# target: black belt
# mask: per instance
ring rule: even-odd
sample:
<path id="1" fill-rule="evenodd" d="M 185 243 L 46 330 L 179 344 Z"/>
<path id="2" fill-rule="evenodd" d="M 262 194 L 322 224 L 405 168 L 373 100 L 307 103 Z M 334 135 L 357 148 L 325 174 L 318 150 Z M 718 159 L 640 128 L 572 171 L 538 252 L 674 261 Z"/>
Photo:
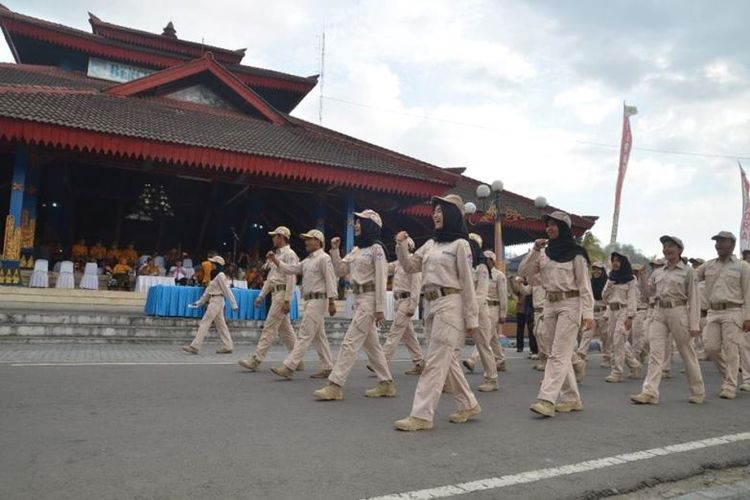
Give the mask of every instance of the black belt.
<path id="1" fill-rule="evenodd" d="M 546 297 L 549 302 L 553 303 L 561 301 L 565 299 L 572 298 L 580 296 L 580 292 L 576 290 L 572 291 L 560 292 L 548 292 Z"/>
<path id="2" fill-rule="evenodd" d="M 710 303 L 709 310 L 715 311 L 722 310 L 740 308 L 744 306 L 741 304 L 726 302 L 721 303 Z"/>
<path id="3" fill-rule="evenodd" d="M 440 287 L 436 288 L 432 288 L 428 290 L 425 290 L 424 294 L 426 301 L 432 301 L 445 296 L 452 295 L 460 293 L 460 289 L 445 287 Z"/>
<path id="4" fill-rule="evenodd" d="M 489 306 L 498 306 L 500 305 L 500 301 L 498 300 L 487 300 L 488 307 Z"/>
<path id="5" fill-rule="evenodd" d="M 307 300 L 321 299 L 325 299 L 326 297 L 326 293 L 320 292 L 314 292 L 312 293 L 308 293 L 303 296 L 304 300 L 309 301 Z"/>
<path id="6" fill-rule="evenodd" d="M 596 312 L 601 312 L 606 311 L 606 306 L 594 306 L 593 311 L 593 312 L 598 313 Z"/>
<path id="7" fill-rule="evenodd" d="M 224 295 L 221 293 L 217 294 L 213 294 L 209 293 L 209 296 L 212 297 L 219 297 Z"/>
<path id="8" fill-rule="evenodd" d="M 612 303 L 608 305 L 611 311 L 617 311 L 626 307 L 625 305 L 617 303 Z"/>
<path id="9" fill-rule="evenodd" d="M 534 307 L 533 310 L 534 313 L 539 313 L 543 312 L 543 307 Z"/>
<path id="10" fill-rule="evenodd" d="M 273 291 L 276 292 L 282 291 L 286 291 L 286 285 L 277 285 L 273 287 Z"/>
<path id="11" fill-rule="evenodd" d="M 411 296 L 410 292 L 394 292 L 394 294 L 393 295 L 396 300 L 400 300 L 408 298 L 412 297 Z"/>
<path id="12" fill-rule="evenodd" d="M 352 284 L 352 290 L 355 295 L 364 293 L 375 292 L 375 284 L 373 283 L 361 284 L 363 285 L 356 284 Z"/>

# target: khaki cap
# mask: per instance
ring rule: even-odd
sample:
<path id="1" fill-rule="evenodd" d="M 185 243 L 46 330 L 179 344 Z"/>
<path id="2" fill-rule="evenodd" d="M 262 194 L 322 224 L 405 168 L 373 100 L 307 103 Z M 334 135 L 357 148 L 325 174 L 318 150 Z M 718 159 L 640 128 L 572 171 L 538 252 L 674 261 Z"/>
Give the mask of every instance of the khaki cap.
<path id="1" fill-rule="evenodd" d="M 570 228 L 572 227 L 572 223 L 569 215 L 564 212 L 558 210 L 546 215 L 542 218 L 545 222 L 550 219 L 553 219 L 564 223 Z"/>
<path id="2" fill-rule="evenodd" d="M 217 256 L 210 257 L 208 260 L 210 262 L 216 263 L 222 266 L 226 265 L 225 264 L 225 260 L 222 257 L 217 255 Z"/>
<path id="3" fill-rule="evenodd" d="M 600 261 L 594 261 L 591 266 L 594 268 L 596 268 L 605 269 L 605 268 L 604 264 Z"/>
<path id="4" fill-rule="evenodd" d="M 725 239 L 729 239 L 735 242 L 737 241 L 736 236 L 732 233 L 728 231 L 720 231 L 719 233 L 711 237 L 712 240 Z"/>
<path id="5" fill-rule="evenodd" d="M 459 209 L 461 216 L 465 215 L 464 203 L 462 199 L 459 195 L 453 194 L 449 194 L 445 196 L 433 196 L 432 201 L 439 200 L 451 204 L 455 206 Z"/>
<path id="6" fill-rule="evenodd" d="M 653 258 L 649 263 L 652 267 L 657 266 L 664 266 L 666 262 L 665 261 L 663 258 Z"/>
<path id="7" fill-rule="evenodd" d="M 373 210 L 367 209 L 361 212 L 354 212 L 354 216 L 364 219 L 368 219 L 375 223 L 377 226 L 382 228 L 382 220 L 379 214 Z"/>
<path id="8" fill-rule="evenodd" d="M 277 228 L 267 234 L 274 236 L 272 235 L 280 235 L 286 237 L 288 240 L 291 236 L 291 232 L 287 227 L 283 226 L 278 226 Z"/>
<path id="9" fill-rule="evenodd" d="M 490 259 L 494 261 L 496 261 L 496 254 L 492 251 L 488 250 L 483 253 L 483 254 L 485 258 Z"/>
<path id="10" fill-rule="evenodd" d="M 325 245 L 325 240 L 324 233 L 317 229 L 313 229 L 305 233 L 300 234 L 300 238 L 305 239 L 315 239 L 319 241 L 321 245 Z"/>
<path id="11" fill-rule="evenodd" d="M 476 242 L 480 248 L 480 250 L 483 245 L 483 240 L 481 236 L 475 233 L 469 233 L 468 235 L 469 239 L 470 239 Z"/>
<path id="12" fill-rule="evenodd" d="M 668 242 L 672 242 L 683 250 L 685 249 L 684 245 L 681 239 L 677 237 L 668 235 L 662 235 L 659 240 L 663 244 Z"/>

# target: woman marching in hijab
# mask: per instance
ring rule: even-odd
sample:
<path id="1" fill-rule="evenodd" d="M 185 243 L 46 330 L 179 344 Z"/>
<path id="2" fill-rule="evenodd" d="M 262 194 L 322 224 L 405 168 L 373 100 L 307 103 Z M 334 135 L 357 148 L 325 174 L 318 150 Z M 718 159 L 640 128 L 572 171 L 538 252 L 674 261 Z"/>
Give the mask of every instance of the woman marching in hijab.
<path id="1" fill-rule="evenodd" d="M 224 317 L 225 299 L 229 302 L 233 311 L 239 309 L 236 300 L 228 285 L 230 283 L 224 272 L 225 260 L 219 256 L 213 256 L 208 259 L 212 266 L 211 275 L 211 280 L 200 299 L 188 307 L 195 308 L 208 303 L 206 311 L 199 324 L 198 331 L 192 343 L 182 348 L 186 353 L 199 354 L 204 338 L 213 323 L 216 327 L 217 332 L 222 343 L 222 347 L 217 350 L 217 354 L 229 354 L 233 352 L 233 343 Z"/>
<path id="2" fill-rule="evenodd" d="M 611 257 L 612 272 L 611 272 L 602 296 L 609 309 L 609 329 L 612 346 L 611 371 L 610 375 L 605 378 L 605 382 L 614 383 L 622 382 L 625 362 L 631 371 L 630 378 L 640 378 L 640 362 L 634 358 L 632 351 L 627 340 L 637 311 L 638 295 L 637 281 L 634 275 L 628 258 L 620 253 L 612 252 Z"/>
<path id="3" fill-rule="evenodd" d="M 606 307 L 602 295 L 608 279 L 604 264 L 599 261 L 595 261 L 591 266 L 591 284 L 594 301 L 594 328 L 583 331 L 573 364 L 577 382 L 581 382 L 586 373 L 587 363 L 587 358 L 591 342 L 595 334 L 599 334 L 603 356 L 608 368 L 610 367 L 611 349 L 611 339 L 609 335 Z"/>
<path id="4" fill-rule="evenodd" d="M 531 411 L 546 417 L 553 417 L 556 411 L 561 412 L 579 411 L 583 408 L 572 364 L 572 359 L 582 318 L 585 331 L 593 328 L 593 298 L 588 270 L 588 255 L 585 249 L 576 243 L 572 235 L 570 217 L 560 210 L 545 216 L 546 230 L 549 240 L 539 239 L 523 260 L 519 268 L 519 275 L 526 277 L 529 281 L 537 274 L 541 274 L 542 284 L 547 292 L 544 310 L 544 341 L 549 348 L 549 357 L 537 401 L 530 407 Z"/>
<path id="5" fill-rule="evenodd" d="M 335 272 L 340 278 L 349 275 L 355 297 L 355 305 L 354 316 L 342 342 L 333 370 L 328 378 L 329 384 L 314 392 L 315 399 L 324 401 L 343 399 L 343 387 L 356 360 L 359 349 L 363 347 L 369 359 L 369 365 L 377 376 L 379 381 L 376 387 L 365 392 L 366 397 L 395 397 L 396 390 L 375 326 L 382 327 L 385 321 L 387 271 L 388 265 L 384 244 L 379 240 L 383 221 L 377 212 L 368 209 L 360 213 L 355 212 L 354 232 L 356 245 L 349 254 L 342 259 L 340 253 L 340 238 L 332 238 L 330 254 Z"/>
<path id="6" fill-rule="evenodd" d="M 444 387 L 454 397 L 459 410 L 448 418 L 453 423 L 464 423 L 482 411 L 470 388 L 459 364 L 459 357 L 462 352 L 466 335 L 478 335 L 478 310 L 473 279 L 473 269 L 478 262 L 478 256 L 473 256 L 468 239 L 468 233 L 463 219 L 464 211 L 463 201 L 460 196 L 451 194 L 444 197 L 432 198 L 433 212 L 434 236 L 413 254 L 409 254 L 407 243 L 409 236 L 404 230 L 396 235 L 398 260 L 407 273 L 422 272 L 424 296 L 431 303 L 425 322 L 426 337 L 430 338 L 423 371 L 418 381 L 410 415 L 394 423 L 397 429 L 404 431 L 432 430 L 434 413 Z"/>

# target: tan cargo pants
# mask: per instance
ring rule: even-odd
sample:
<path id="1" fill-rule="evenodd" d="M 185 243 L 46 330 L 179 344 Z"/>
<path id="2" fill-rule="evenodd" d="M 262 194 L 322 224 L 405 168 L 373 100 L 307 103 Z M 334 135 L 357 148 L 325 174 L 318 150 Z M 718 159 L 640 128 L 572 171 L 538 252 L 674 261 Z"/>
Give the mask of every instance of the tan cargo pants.
<path id="1" fill-rule="evenodd" d="M 321 365 L 321 370 L 328 370 L 333 368 L 332 357 L 328 341 L 325 330 L 325 322 L 324 320 L 327 309 L 327 299 L 311 299 L 306 302 L 303 316 L 299 329 L 299 334 L 292 350 L 283 363 L 288 369 L 294 371 L 303 359 L 312 342 L 314 343 Z"/>
<path id="2" fill-rule="evenodd" d="M 572 358 L 574 354 L 579 330 L 581 323 L 581 309 L 580 298 L 574 297 L 555 302 L 547 301 L 544 308 L 544 318 L 543 343 L 549 347 L 549 355 L 543 380 L 538 395 L 538 399 L 553 403 L 562 402 L 577 402 L 581 400 L 572 364 Z"/>
<path id="3" fill-rule="evenodd" d="M 200 350 L 205 337 L 208 332 L 211 325 L 214 324 L 223 347 L 232 350 L 233 348 L 233 342 L 224 316 L 225 304 L 225 300 L 223 296 L 210 297 L 206 311 L 200 322 L 196 336 L 190 345 L 196 349 Z"/>
<path id="4" fill-rule="evenodd" d="M 295 346 L 295 333 L 290 320 L 289 313 L 284 313 L 283 308 L 285 300 L 285 291 L 279 291 L 272 294 L 271 308 L 268 312 L 254 355 L 261 363 L 265 358 L 270 347 L 278 334 L 290 353 Z"/>
<path id="5" fill-rule="evenodd" d="M 728 390 L 735 394 L 738 384 L 738 376 L 740 364 L 740 353 L 744 338 L 742 308 L 719 311 L 709 311 L 705 328 L 703 332 L 704 337 L 705 351 L 708 356 L 716 365 L 722 377 L 722 390 Z"/>
<path id="6" fill-rule="evenodd" d="M 411 300 L 407 298 L 396 300 L 395 307 L 395 316 L 386 340 L 383 346 L 383 351 L 385 356 L 388 361 L 392 359 L 402 338 L 410 356 L 412 361 L 415 365 L 423 363 L 423 354 L 413 326 L 412 320 L 413 314 L 410 314 Z"/>

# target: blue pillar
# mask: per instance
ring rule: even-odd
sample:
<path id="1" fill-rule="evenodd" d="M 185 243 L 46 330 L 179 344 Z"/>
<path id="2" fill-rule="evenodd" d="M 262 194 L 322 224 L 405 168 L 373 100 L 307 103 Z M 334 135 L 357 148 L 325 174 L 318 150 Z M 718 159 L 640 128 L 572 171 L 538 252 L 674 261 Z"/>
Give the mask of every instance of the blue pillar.
<path id="1" fill-rule="evenodd" d="M 316 228 L 325 234 L 325 223 L 326 213 L 324 203 L 322 197 L 316 197 L 315 220 L 315 224 Z"/>
<path id="2" fill-rule="evenodd" d="M 351 193 L 347 193 L 345 199 L 346 228 L 345 249 L 348 254 L 354 246 L 354 218 L 355 204 L 353 195 Z"/>
<path id="3" fill-rule="evenodd" d="M 9 212 L 6 217 L 3 245 L 3 255 L 0 264 L 0 285 L 20 285 L 20 262 L 22 235 L 21 221 L 22 217 L 27 170 L 29 161 L 29 149 L 25 146 L 19 146 L 16 151 L 13 170 L 9 208 Z"/>
<path id="4" fill-rule="evenodd" d="M 35 243 L 35 239 L 38 199 L 38 194 L 40 175 L 40 169 L 30 165 L 27 171 L 26 183 L 21 220 L 22 235 L 21 250 L 21 268 L 33 268 L 34 264 L 33 252 Z"/>

